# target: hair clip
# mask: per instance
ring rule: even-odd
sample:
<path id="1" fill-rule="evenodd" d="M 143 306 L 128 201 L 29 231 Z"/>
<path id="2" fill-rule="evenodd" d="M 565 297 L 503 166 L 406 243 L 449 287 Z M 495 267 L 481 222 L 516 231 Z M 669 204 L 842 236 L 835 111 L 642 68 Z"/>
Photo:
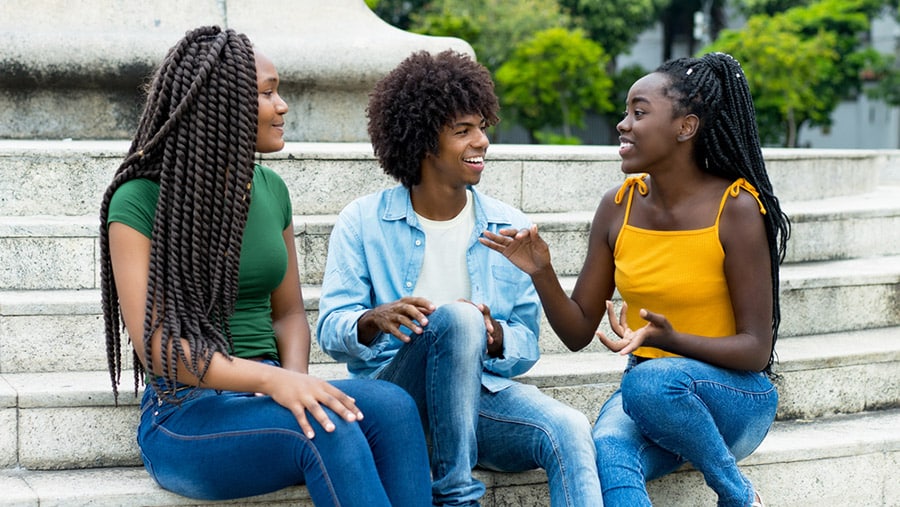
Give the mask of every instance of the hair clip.
<path id="1" fill-rule="evenodd" d="M 691 75 L 693 71 L 693 68 L 692 67 L 690 68 L 686 71 L 686 75 Z"/>

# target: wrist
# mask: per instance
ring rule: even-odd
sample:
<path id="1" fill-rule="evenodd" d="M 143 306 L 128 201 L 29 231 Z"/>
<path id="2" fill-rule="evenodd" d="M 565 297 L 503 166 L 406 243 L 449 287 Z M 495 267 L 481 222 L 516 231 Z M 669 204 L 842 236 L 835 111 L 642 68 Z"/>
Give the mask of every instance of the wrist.
<path id="1" fill-rule="evenodd" d="M 556 278 L 556 274 L 552 265 L 549 261 L 548 263 L 544 265 L 539 267 L 532 273 L 530 275 L 532 282 L 536 284 L 553 279 L 554 281 Z"/>
<path id="2" fill-rule="evenodd" d="M 496 358 L 503 358 L 503 349 L 504 333 L 502 325 L 498 322 L 494 320 L 494 332 L 492 336 L 492 341 L 489 345 L 487 350 L 489 357 Z"/>
<path id="3" fill-rule="evenodd" d="M 371 315 L 373 311 L 370 309 L 362 314 L 357 321 L 357 342 L 365 346 L 368 346 L 372 344 L 378 333 L 378 330 Z"/>

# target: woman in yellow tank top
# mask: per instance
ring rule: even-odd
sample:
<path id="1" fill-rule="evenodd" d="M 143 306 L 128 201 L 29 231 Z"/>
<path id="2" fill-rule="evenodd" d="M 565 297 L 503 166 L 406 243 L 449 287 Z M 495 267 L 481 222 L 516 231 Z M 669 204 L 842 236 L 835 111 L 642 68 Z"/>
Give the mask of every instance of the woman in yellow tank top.
<path id="1" fill-rule="evenodd" d="M 630 357 L 618 391 L 605 403 L 593 428 L 598 468 L 606 506 L 650 506 L 645 482 L 670 473 L 687 461 L 699 470 L 718 497 L 719 506 L 762 505 L 758 492 L 736 465 L 761 443 L 774 419 L 778 396 L 770 378 L 779 321 L 778 271 L 791 226 L 772 190 L 763 160 L 749 87 L 739 63 L 729 55 L 718 53 L 669 61 L 634 83 L 627 96 L 625 116 L 618 125 L 624 184 L 605 193 L 593 218 L 587 256 L 570 298 L 561 287 L 551 263 L 549 250 L 535 228 L 484 235 L 482 243 L 500 252 L 532 277 L 551 326 L 570 350 L 581 350 L 596 337 L 610 350 Z M 596 331 L 605 313 L 617 340 Z M 617 314 L 610 299 L 617 288 L 624 302 Z"/>

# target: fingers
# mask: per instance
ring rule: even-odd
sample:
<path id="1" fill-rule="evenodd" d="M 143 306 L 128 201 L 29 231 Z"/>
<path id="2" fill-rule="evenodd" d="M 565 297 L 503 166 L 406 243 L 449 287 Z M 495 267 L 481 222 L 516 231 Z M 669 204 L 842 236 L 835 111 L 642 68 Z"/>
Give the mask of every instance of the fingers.
<path id="1" fill-rule="evenodd" d="M 415 297 L 407 297 L 389 304 L 382 305 L 373 310 L 373 321 L 380 331 L 391 334 L 405 343 L 410 341 L 410 337 L 400 329 L 406 327 L 416 334 L 420 334 L 428 323 L 427 316 L 435 310 L 435 306 L 428 299 Z"/>
<path id="2" fill-rule="evenodd" d="M 610 350 L 614 352 L 618 352 L 622 345 L 621 340 L 617 341 L 612 340 L 603 333 L 598 331 L 594 334 L 602 344 Z"/>
<path id="3" fill-rule="evenodd" d="M 620 324 L 626 329 L 628 329 L 627 316 L 627 310 L 628 306 L 626 302 L 623 301 L 622 306 L 620 310 L 619 319 Z"/>
<path id="4" fill-rule="evenodd" d="M 293 412 L 303 433 L 310 439 L 315 438 L 315 433 L 306 416 L 305 409 L 301 408 L 301 409 L 291 412 Z M 327 422 L 330 423 L 330 420 Z"/>
<path id="5" fill-rule="evenodd" d="M 633 337 L 625 342 L 621 348 L 617 351 L 621 355 L 627 355 L 633 352 L 642 345 L 644 340 L 642 334 L 643 328 L 634 334 L 633 332 Z"/>
<path id="6" fill-rule="evenodd" d="M 327 412 L 323 409 L 323 405 L 348 422 L 355 422 L 363 418 L 363 413 L 355 406 L 355 400 L 327 382 L 317 380 L 306 388 L 310 389 L 300 402 L 299 406 L 295 406 L 291 408 L 304 434 L 309 438 L 314 438 L 315 432 L 307 416 L 307 412 L 313 417 L 326 432 L 333 432 L 336 428 Z"/>
<path id="7" fill-rule="evenodd" d="M 493 333 L 495 328 L 494 325 L 494 319 L 492 318 L 490 309 L 486 304 L 480 303 L 475 305 L 479 309 L 483 315 L 486 329 L 489 337 L 489 342 L 493 340 L 491 336 Z"/>
<path id="8" fill-rule="evenodd" d="M 328 396 L 324 401 L 325 405 L 348 422 L 354 422 L 363 418 L 362 412 L 355 404 L 355 399 L 346 394 L 327 382 L 323 382 Z"/>
<path id="9" fill-rule="evenodd" d="M 624 337 L 626 330 L 622 323 L 621 318 L 616 315 L 615 309 L 612 301 L 608 300 L 606 302 L 607 315 L 610 327 L 615 334 L 620 338 Z"/>
<path id="10" fill-rule="evenodd" d="M 399 300 L 400 303 L 410 305 L 423 315 L 429 315 L 435 311 L 436 307 L 429 299 L 421 297 L 404 297 Z"/>
<path id="11" fill-rule="evenodd" d="M 667 323 L 667 319 L 663 315 L 651 312 L 645 309 L 641 309 L 640 314 L 641 318 L 652 324 L 659 326 L 663 326 Z"/>

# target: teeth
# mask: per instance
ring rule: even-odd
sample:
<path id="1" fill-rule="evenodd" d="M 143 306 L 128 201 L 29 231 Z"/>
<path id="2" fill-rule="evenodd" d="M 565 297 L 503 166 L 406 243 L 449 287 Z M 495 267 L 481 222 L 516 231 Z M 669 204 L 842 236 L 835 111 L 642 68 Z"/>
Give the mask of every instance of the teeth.
<path id="1" fill-rule="evenodd" d="M 620 147 L 624 148 L 627 147 L 633 146 L 633 143 L 623 141 L 621 142 L 620 143 Z"/>
<path id="2" fill-rule="evenodd" d="M 481 157 L 474 157 L 472 158 L 467 158 L 463 160 L 470 163 L 483 163 L 485 158 Z"/>

